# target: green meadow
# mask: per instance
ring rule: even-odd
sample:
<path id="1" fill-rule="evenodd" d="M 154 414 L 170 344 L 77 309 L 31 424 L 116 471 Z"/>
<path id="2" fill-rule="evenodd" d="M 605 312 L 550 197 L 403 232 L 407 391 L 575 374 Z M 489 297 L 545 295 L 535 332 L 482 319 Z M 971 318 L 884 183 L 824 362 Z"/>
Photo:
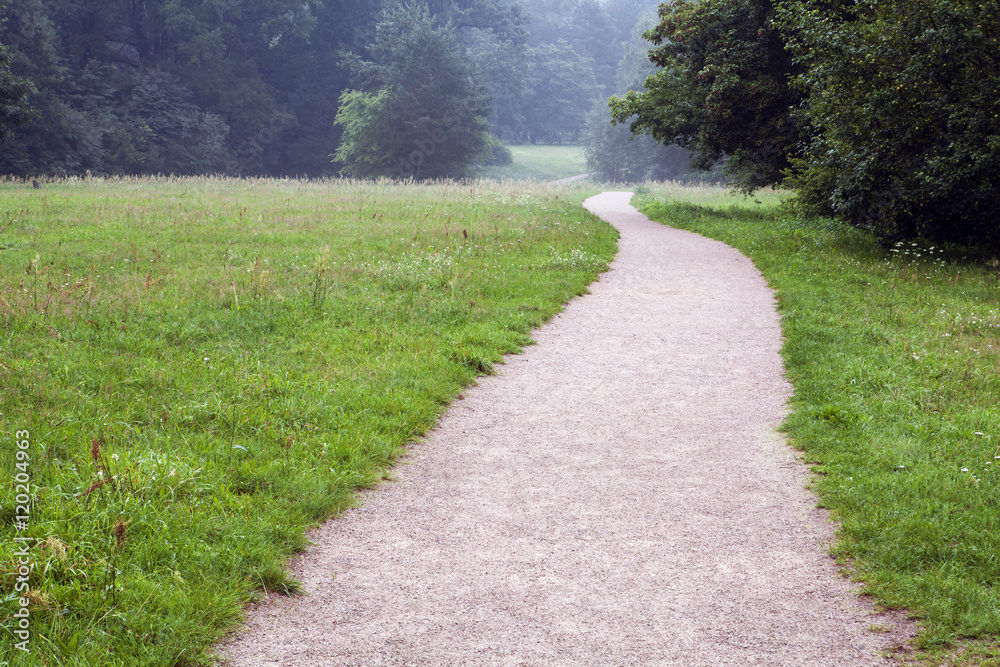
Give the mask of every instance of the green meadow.
<path id="1" fill-rule="evenodd" d="M 94 178 L 43 184 L 0 183 L 0 435 L 3 439 L 0 568 L 6 584 L 0 604 L 0 663 L 15 665 L 210 665 L 212 643 L 239 622 L 242 607 L 262 591 L 296 591 L 282 564 L 306 545 L 304 530 L 350 506 L 354 493 L 384 478 L 400 449 L 426 432 L 457 394 L 509 354 L 531 343 L 530 333 L 605 270 L 616 249 L 617 233 L 581 209 L 589 190 L 489 182 L 424 185 L 337 181 Z M 28 601 L 30 654 L 16 649 L 21 597 Z M 18 567 L 30 562 L 29 592 L 17 592 Z"/>
<path id="2" fill-rule="evenodd" d="M 776 292 L 785 338 L 783 358 L 795 392 L 784 431 L 815 472 L 813 488 L 841 526 L 832 551 L 881 606 L 909 610 L 922 626 L 916 658 L 930 665 L 1000 665 L 1000 444 L 1000 262 L 967 249 L 908 242 L 881 249 L 869 235 L 829 220 L 801 218 L 783 203 L 784 195 L 768 191 L 751 200 L 716 188 L 651 187 L 635 201 L 652 219 L 723 241 L 750 257 Z"/>
<path id="3" fill-rule="evenodd" d="M 454 397 L 511 353 L 530 343 L 530 333 L 597 277 L 614 255 L 617 234 L 579 206 L 594 188 L 486 181 L 429 185 L 327 181 L 192 179 L 85 179 L 43 184 L 0 183 L 0 434 L 3 438 L 0 564 L 4 578 L 0 662 L 15 665 L 212 665 L 212 643 L 238 624 L 243 606 L 264 591 L 298 591 L 282 565 L 305 546 L 305 529 L 350 507 L 355 493 L 391 475 L 392 459 L 429 429 Z M 773 191 L 748 199 L 715 187 L 641 186 L 634 202 L 655 220 L 725 241 L 749 255 L 776 291 L 786 341 L 782 355 L 795 392 L 783 430 L 815 472 L 813 487 L 840 527 L 832 552 L 880 606 L 907 609 L 922 625 L 916 651 L 897 657 L 930 665 L 1000 665 L 1000 494 L 996 467 L 1000 466 L 1000 262 L 967 249 L 916 243 L 879 248 L 868 235 L 832 221 L 800 217 Z M 28 601 L 30 655 L 16 650 L 21 597 Z M 30 562 L 27 593 L 16 590 L 22 558 Z"/>
<path id="4" fill-rule="evenodd" d="M 513 157 L 512 165 L 482 167 L 478 173 L 478 177 L 501 180 L 508 179 L 538 181 L 552 181 L 584 174 L 588 171 L 583 147 L 567 145 L 517 145 L 509 147 Z"/>

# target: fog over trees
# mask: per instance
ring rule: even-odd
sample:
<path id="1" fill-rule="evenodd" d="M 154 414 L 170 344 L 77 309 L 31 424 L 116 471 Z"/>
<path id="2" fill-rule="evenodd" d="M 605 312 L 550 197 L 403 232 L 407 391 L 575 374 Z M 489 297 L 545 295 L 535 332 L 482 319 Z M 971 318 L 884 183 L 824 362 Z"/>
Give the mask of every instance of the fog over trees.
<path id="1" fill-rule="evenodd" d="M 5 0 L 0 5 L 0 136 L 0 172 L 19 175 L 202 173 L 321 176 L 335 174 L 431 177 L 468 175 L 476 163 L 500 155 L 495 143 L 574 143 L 583 138 L 587 114 L 618 92 L 618 71 L 641 18 L 655 15 L 656 0 L 243 0 L 227 3 L 204 0 Z M 400 22 L 400 12 L 423 19 Z"/>

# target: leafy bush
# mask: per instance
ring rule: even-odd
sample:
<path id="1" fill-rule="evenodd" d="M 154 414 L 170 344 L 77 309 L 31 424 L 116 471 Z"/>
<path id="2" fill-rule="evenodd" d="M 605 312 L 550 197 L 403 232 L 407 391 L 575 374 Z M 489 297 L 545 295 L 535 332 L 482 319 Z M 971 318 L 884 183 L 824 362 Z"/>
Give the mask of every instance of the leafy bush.
<path id="1" fill-rule="evenodd" d="M 489 143 L 482 159 L 483 166 L 507 166 L 513 164 L 513 155 L 510 149 L 494 138 L 490 136 Z"/>
<path id="2" fill-rule="evenodd" d="M 973 0 L 861 1 L 848 12 L 827 12 L 828 2 L 801 0 L 791 3 L 781 15 L 795 58 L 806 70 L 796 79 L 807 95 L 806 114 L 816 130 L 794 181 L 803 203 L 834 214 L 873 232 L 884 242 L 917 237 L 944 241 L 1000 243 L 1000 192 L 994 187 L 1000 176 L 1000 118 L 996 111 L 1000 61 L 996 47 L 1000 24 L 996 10 Z"/>

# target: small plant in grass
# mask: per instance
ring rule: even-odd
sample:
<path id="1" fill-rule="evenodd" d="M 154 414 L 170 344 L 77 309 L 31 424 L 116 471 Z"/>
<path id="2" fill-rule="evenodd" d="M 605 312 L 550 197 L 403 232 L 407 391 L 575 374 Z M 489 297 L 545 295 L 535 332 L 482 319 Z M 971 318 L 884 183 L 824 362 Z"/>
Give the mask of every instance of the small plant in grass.
<path id="1" fill-rule="evenodd" d="M 310 285 L 311 297 L 311 301 L 313 308 L 318 309 L 322 308 L 325 302 L 328 293 L 331 287 L 331 279 L 332 269 L 330 257 L 330 249 L 329 245 L 324 245 L 314 260 L 312 279 Z"/>
<path id="2" fill-rule="evenodd" d="M 106 569 L 107 575 L 105 587 L 106 594 L 110 593 L 111 606 L 117 606 L 117 594 L 119 587 L 118 580 L 118 575 L 122 573 L 119 569 L 119 556 L 124 549 L 127 542 L 127 524 L 124 517 L 119 517 L 113 526 L 112 531 L 112 541 L 110 545 L 110 549 L 109 564 Z"/>
<path id="3" fill-rule="evenodd" d="M 268 293 L 271 285 L 272 273 L 269 269 L 265 268 L 266 260 L 262 261 L 259 257 L 255 257 L 253 263 L 247 270 L 247 276 L 246 291 L 250 296 L 256 300 L 263 300 Z"/>

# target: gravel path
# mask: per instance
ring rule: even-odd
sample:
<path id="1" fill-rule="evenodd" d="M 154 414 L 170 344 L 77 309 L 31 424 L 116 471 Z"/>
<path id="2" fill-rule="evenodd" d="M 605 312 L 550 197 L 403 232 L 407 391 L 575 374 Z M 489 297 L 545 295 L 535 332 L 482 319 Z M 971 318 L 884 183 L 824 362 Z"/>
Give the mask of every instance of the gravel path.
<path id="1" fill-rule="evenodd" d="M 425 443 L 414 445 L 394 470 L 395 480 L 365 495 L 361 505 L 310 534 L 316 545 L 292 566 L 309 595 L 298 598 L 275 596 L 252 608 L 245 632 L 220 647 L 232 664 L 250 667 L 353 665 L 673 665 L 686 666 L 812 665 L 838 667 L 893 664 L 879 654 L 909 637 L 907 624 L 873 616 L 824 552 L 832 528 L 806 491 L 807 472 L 774 429 L 782 421 L 790 388 L 782 376 L 779 327 L 771 292 L 748 259 L 723 244 L 649 222 L 628 205 L 630 193 L 604 193 L 584 205 L 621 229 L 620 252 L 610 272 L 536 334 L 537 345 L 514 357 L 456 402 Z M 892 633 L 870 633 L 869 625 L 893 623 Z"/>
<path id="2" fill-rule="evenodd" d="M 592 174 L 583 174 L 566 178 L 550 181 L 543 183 L 543 185 L 562 185 L 571 184 L 589 178 Z"/>

